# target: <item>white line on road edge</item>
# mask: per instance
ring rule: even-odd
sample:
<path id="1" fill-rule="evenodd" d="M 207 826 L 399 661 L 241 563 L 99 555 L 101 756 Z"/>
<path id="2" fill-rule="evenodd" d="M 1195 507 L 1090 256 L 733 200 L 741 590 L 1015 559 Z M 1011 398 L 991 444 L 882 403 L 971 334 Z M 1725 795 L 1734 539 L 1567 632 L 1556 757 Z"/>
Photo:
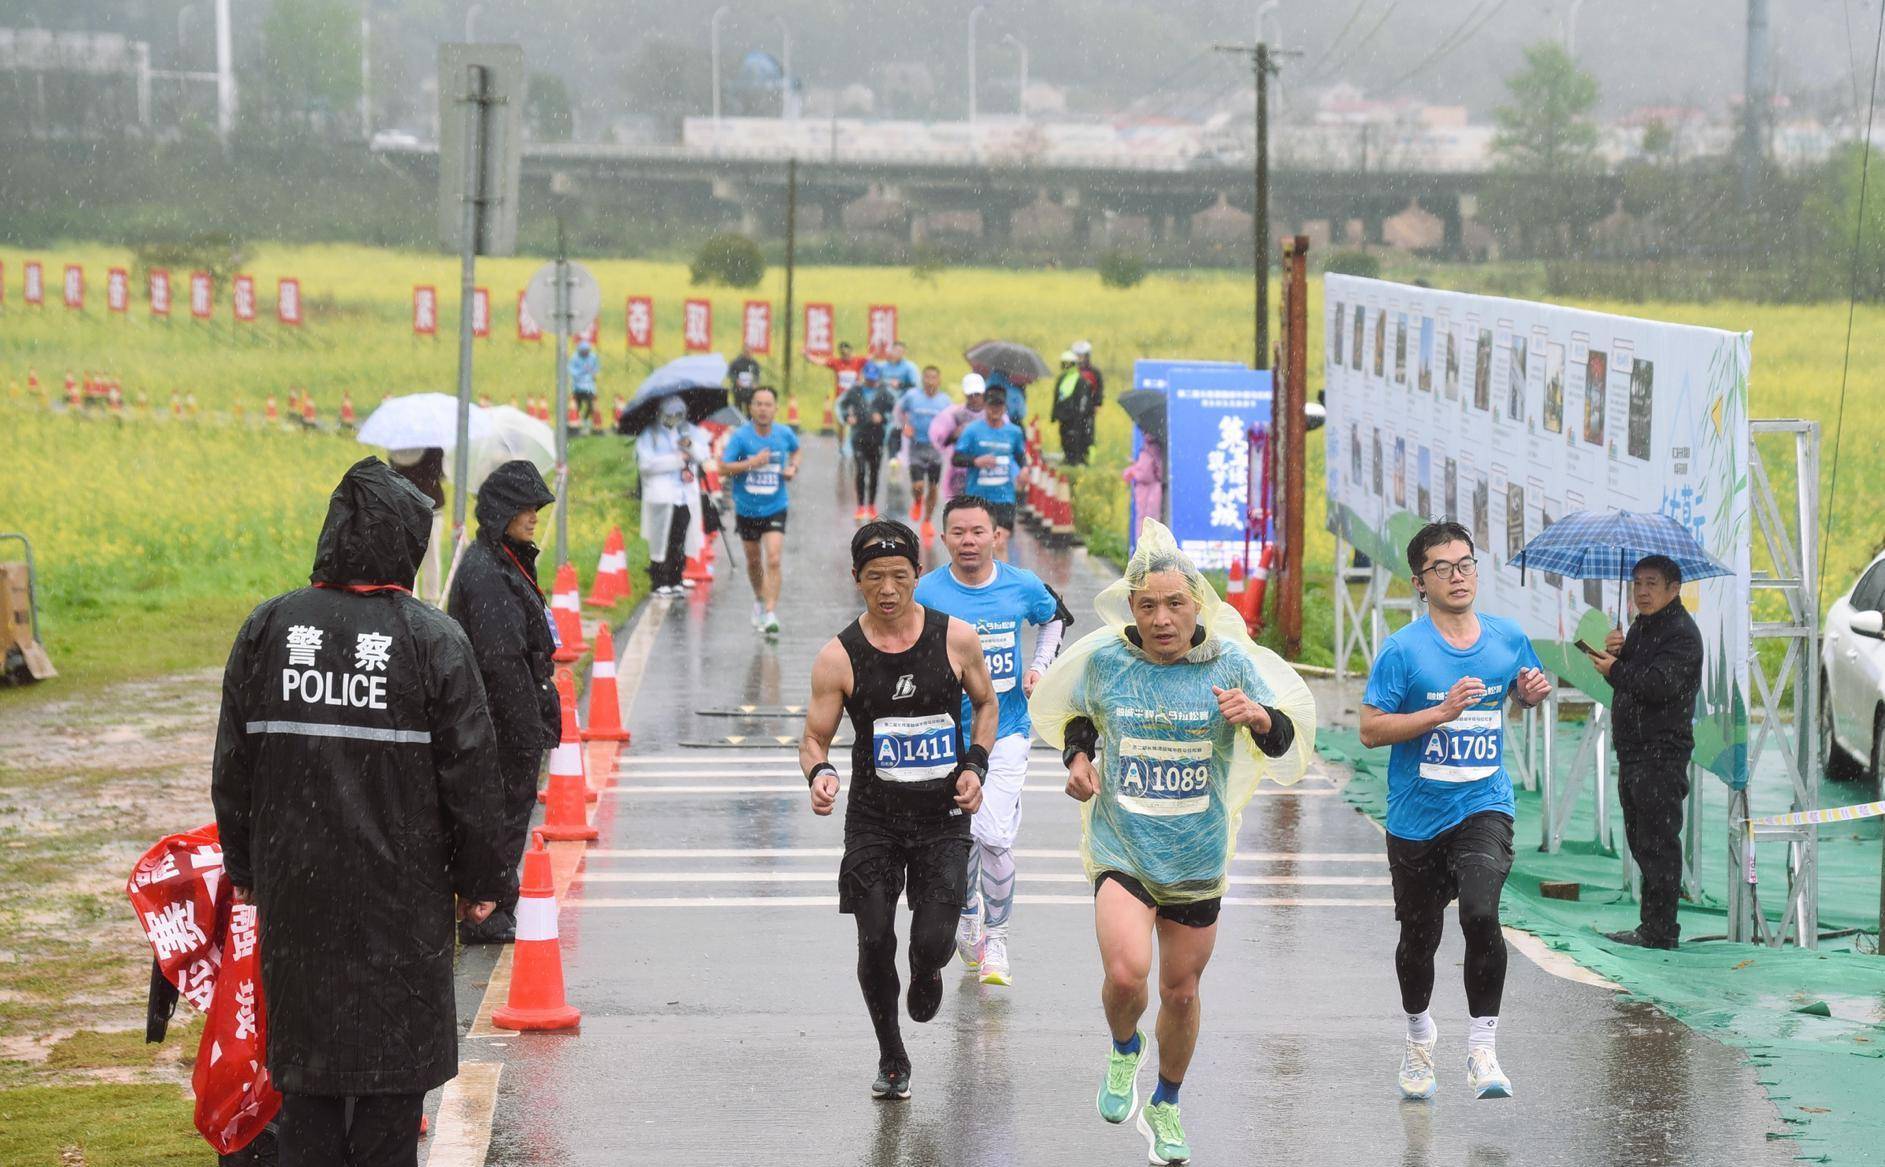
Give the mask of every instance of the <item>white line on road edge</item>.
<path id="1" fill-rule="evenodd" d="M 711 848 L 589 849 L 585 854 L 585 867 L 593 860 L 662 860 L 768 858 L 839 858 L 844 853 L 842 847 L 801 847 L 797 848 Z M 1240 852 L 1233 857 L 1234 862 L 1284 863 L 1303 862 L 1323 862 L 1334 863 L 1357 862 L 1385 864 L 1385 855 L 1380 852 Z M 1077 859 L 1080 853 L 1074 849 L 1041 849 L 1017 848 L 1011 853 L 1022 859 Z"/>
<path id="2" fill-rule="evenodd" d="M 487 1159 L 502 1063 L 468 1062 L 460 1064 L 457 1077 L 444 1086 L 426 1160 L 427 1167 L 480 1167 Z"/>
<path id="3" fill-rule="evenodd" d="M 585 872 L 577 876 L 577 882 L 587 885 L 609 883 L 647 884 L 662 883 L 793 883 L 828 882 L 836 877 L 830 869 L 732 871 L 631 871 Z M 1271 875 L 1228 875 L 1229 884 L 1239 886 L 1390 886 L 1389 876 L 1368 876 L 1275 874 Z M 1081 872 L 1029 872 L 1022 877 L 1029 883 L 1064 883 L 1085 884 L 1088 878 Z"/>
<path id="4" fill-rule="evenodd" d="M 637 909 L 792 907 L 832 907 L 838 903 L 836 895 L 815 896 L 653 897 L 596 898 L 570 897 L 568 906 L 599 909 Z M 1306 908 L 1347 908 L 1392 909 L 1392 899 L 1313 897 L 1244 897 L 1226 896 L 1222 903 L 1231 906 Z M 1083 905 L 1090 908 L 1093 902 L 1092 895 L 1040 895 L 1016 894 L 1017 902 L 1028 905 Z"/>

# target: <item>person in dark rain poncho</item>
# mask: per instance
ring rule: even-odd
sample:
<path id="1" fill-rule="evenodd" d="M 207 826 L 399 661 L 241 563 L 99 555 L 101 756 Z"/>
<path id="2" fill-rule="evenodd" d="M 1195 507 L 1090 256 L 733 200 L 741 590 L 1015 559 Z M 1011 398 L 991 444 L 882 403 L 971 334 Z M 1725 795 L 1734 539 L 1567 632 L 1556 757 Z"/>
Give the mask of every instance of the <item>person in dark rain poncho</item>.
<path id="1" fill-rule="evenodd" d="M 504 821 L 503 852 L 507 866 L 514 868 L 521 859 L 536 798 L 538 772 L 544 750 L 558 744 L 561 728 L 561 709 L 553 678 L 554 639 L 536 569 L 539 548 L 533 541 L 538 511 L 555 499 L 535 465 L 523 459 L 498 465 L 479 488 L 476 511 L 479 524 L 477 537 L 465 552 L 452 587 L 448 610 L 469 637 L 486 692 L 496 741 Z M 515 937 L 514 895 L 482 923 L 461 922 L 460 939 L 468 943 L 508 943 Z"/>
<path id="2" fill-rule="evenodd" d="M 495 740 L 473 651 L 456 622 L 410 594 L 431 521 L 430 500 L 375 458 L 351 467 L 331 496 L 309 586 L 264 601 L 236 637 L 225 673 L 211 789 L 229 880 L 258 906 L 269 1072 L 284 1096 L 279 1142 L 282 1167 L 414 1165 L 423 1094 L 457 1073 L 457 1035 L 453 991 L 453 914 L 478 919 L 516 892 L 515 874 L 503 863 Z"/>

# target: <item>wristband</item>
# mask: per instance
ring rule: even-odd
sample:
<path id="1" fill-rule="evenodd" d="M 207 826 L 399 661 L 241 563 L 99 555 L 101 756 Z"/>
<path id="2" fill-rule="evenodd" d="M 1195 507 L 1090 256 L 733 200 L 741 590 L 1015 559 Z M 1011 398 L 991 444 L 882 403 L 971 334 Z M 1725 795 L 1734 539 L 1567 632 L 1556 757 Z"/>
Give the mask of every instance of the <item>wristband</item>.
<path id="1" fill-rule="evenodd" d="M 1092 756 L 1087 747 L 1083 745 L 1069 745 L 1063 751 L 1062 757 L 1064 766 L 1070 768 L 1076 758 L 1084 756 L 1091 760 Z"/>
<path id="2" fill-rule="evenodd" d="M 835 777 L 839 776 L 835 767 L 827 761 L 816 764 L 806 776 L 808 788 L 814 783 L 822 772 L 828 771 Z"/>
<path id="3" fill-rule="evenodd" d="M 985 785 L 987 772 L 988 752 L 986 748 L 972 743 L 958 771 L 958 775 L 963 772 L 971 772 L 975 774 L 979 784 Z"/>

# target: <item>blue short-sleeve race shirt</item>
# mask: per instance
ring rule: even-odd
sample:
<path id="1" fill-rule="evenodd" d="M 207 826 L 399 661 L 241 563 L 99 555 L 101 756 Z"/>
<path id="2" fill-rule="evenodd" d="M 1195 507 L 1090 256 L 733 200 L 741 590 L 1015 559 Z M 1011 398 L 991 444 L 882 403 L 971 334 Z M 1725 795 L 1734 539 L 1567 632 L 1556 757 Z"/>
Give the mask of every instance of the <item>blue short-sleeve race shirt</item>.
<path id="1" fill-rule="evenodd" d="M 721 457 L 723 462 L 743 461 L 763 450 L 770 450 L 773 456 L 768 464 L 730 477 L 736 514 L 750 518 L 769 517 L 787 509 L 789 502 L 787 484 L 783 472 L 790 459 L 800 447 L 794 430 L 782 424 L 774 424 L 769 434 L 761 436 L 750 422 L 729 436 Z"/>
<path id="2" fill-rule="evenodd" d="M 915 601 L 972 625 L 978 633 L 998 701 L 1000 716 L 997 737 L 1032 734 L 1027 699 L 1020 682 L 1027 672 L 1027 660 L 1023 655 L 1022 624 L 1040 625 L 1054 620 L 1059 605 L 1044 583 L 1030 571 L 999 561 L 989 582 L 974 588 L 960 582 L 947 564 L 928 573 L 920 579 L 915 592 Z M 963 726 L 972 724 L 972 705 L 964 698 Z"/>
<path id="3" fill-rule="evenodd" d="M 1398 837 L 1417 841 L 1434 837 L 1477 813 L 1491 810 L 1515 815 L 1513 788 L 1503 754 L 1505 705 L 1520 669 L 1542 667 L 1529 639 L 1514 621 L 1481 614 L 1479 637 L 1472 647 L 1460 650 L 1447 642 L 1428 619 L 1418 619 L 1387 639 L 1371 670 L 1363 703 L 1389 714 L 1415 713 L 1441 704 L 1450 688 L 1463 677 L 1476 677 L 1486 685 L 1484 698 L 1453 721 L 1390 749 L 1387 831 Z"/>
<path id="4" fill-rule="evenodd" d="M 1006 419 L 998 429 L 979 418 L 966 426 L 956 445 L 957 454 L 968 453 L 978 457 L 988 455 L 994 457 L 994 464 L 986 467 L 974 466 L 969 467 L 965 492 L 995 503 L 1012 504 L 1016 499 L 1016 478 L 1027 460 L 1025 438 L 1019 426 Z"/>

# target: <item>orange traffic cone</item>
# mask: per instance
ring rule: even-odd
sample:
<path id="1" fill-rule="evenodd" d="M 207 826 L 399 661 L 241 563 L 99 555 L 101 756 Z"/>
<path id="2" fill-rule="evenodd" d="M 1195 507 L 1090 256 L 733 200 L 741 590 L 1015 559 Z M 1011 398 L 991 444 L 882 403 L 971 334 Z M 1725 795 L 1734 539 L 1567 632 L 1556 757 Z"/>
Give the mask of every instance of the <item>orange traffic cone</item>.
<path id="1" fill-rule="evenodd" d="M 558 694 L 561 718 L 560 742 L 576 745 L 584 784 L 583 789 L 586 802 L 596 802 L 598 798 L 597 789 L 588 784 L 587 760 L 578 743 L 587 739 L 580 727 L 577 715 L 577 699 L 573 674 L 567 667 L 558 667 L 555 676 L 555 683 Z M 540 797 L 540 801 L 547 801 L 547 797 Z"/>
<path id="2" fill-rule="evenodd" d="M 81 395 L 78 381 L 72 372 L 68 371 L 65 378 L 65 393 L 68 407 L 75 410 L 81 406 Z"/>
<path id="3" fill-rule="evenodd" d="M 339 414 L 339 420 L 342 427 L 347 430 L 355 429 L 356 419 L 356 412 L 352 401 L 350 392 L 344 392 Z"/>
<path id="4" fill-rule="evenodd" d="M 800 423 L 800 413 L 796 395 L 789 399 L 785 420 L 787 425 L 796 429 Z"/>
<path id="5" fill-rule="evenodd" d="M 271 393 L 265 400 L 265 421 L 269 424 L 276 424 L 279 420 L 279 413 L 275 396 Z"/>
<path id="6" fill-rule="evenodd" d="M 566 419 L 568 428 L 573 430 L 582 427 L 582 415 L 575 400 L 573 395 L 566 410 Z"/>
<path id="7" fill-rule="evenodd" d="M 611 633 L 606 621 L 598 631 L 589 692 L 589 725 L 581 734 L 583 741 L 605 741 L 628 742 L 632 735 L 621 726 L 614 649 Z"/>
<path id="8" fill-rule="evenodd" d="M 581 605 L 576 572 L 572 565 L 565 562 L 558 567 L 551 603 L 551 608 L 561 646 L 554 652 L 553 661 L 569 662 L 577 659 L 589 648 L 583 637 L 581 622 Z"/>
<path id="9" fill-rule="evenodd" d="M 1267 541 L 1262 547 L 1245 602 L 1244 613 L 1247 626 L 1255 636 L 1263 629 L 1263 602 L 1271 569 L 1274 563 L 1275 544 Z"/>
<path id="10" fill-rule="evenodd" d="M 311 391 L 303 393 L 302 402 L 302 421 L 307 428 L 315 428 L 317 421 L 317 414 L 315 402 Z"/>
<path id="11" fill-rule="evenodd" d="M 1232 608 L 1247 617 L 1246 601 L 1247 583 L 1242 555 L 1232 558 L 1229 566 L 1227 584 L 1224 599 Z"/>
<path id="12" fill-rule="evenodd" d="M 627 570 L 626 555 L 620 529 L 616 527 L 611 529 L 599 560 L 595 581 L 586 602 L 593 606 L 604 607 L 628 597 L 631 590 Z"/>
<path id="13" fill-rule="evenodd" d="M 178 391 L 173 390 L 171 396 L 170 403 L 170 407 L 173 418 L 181 419 L 183 415 L 183 405 L 181 397 Z"/>
<path id="14" fill-rule="evenodd" d="M 551 751 L 547 788 L 538 797 L 546 806 L 546 815 L 542 830 L 546 838 L 557 840 L 595 840 L 598 836 L 598 830 L 587 822 L 585 804 L 596 797 L 588 788 L 580 736 L 574 727 L 574 692 L 564 704 L 564 726 L 561 743 Z"/>
<path id="15" fill-rule="evenodd" d="M 683 575 L 683 579 L 699 583 L 711 583 L 714 577 L 711 564 L 704 553 L 700 555 L 687 557 Z"/>
<path id="16" fill-rule="evenodd" d="M 525 856 L 516 913 L 516 933 L 509 990 L 505 1004 L 492 1011 L 493 1025 L 514 1031 L 549 1031 L 574 1029 L 581 1021 L 580 1011 L 567 1004 L 558 936 L 557 914 L 551 859 L 544 845 L 546 831 L 534 834 L 534 844 Z"/>
<path id="17" fill-rule="evenodd" d="M 1055 542 L 1062 546 L 1075 546 L 1081 543 L 1074 521 L 1071 481 L 1063 474 L 1055 474 L 1056 492 L 1054 506 L 1054 525 L 1052 531 Z"/>

